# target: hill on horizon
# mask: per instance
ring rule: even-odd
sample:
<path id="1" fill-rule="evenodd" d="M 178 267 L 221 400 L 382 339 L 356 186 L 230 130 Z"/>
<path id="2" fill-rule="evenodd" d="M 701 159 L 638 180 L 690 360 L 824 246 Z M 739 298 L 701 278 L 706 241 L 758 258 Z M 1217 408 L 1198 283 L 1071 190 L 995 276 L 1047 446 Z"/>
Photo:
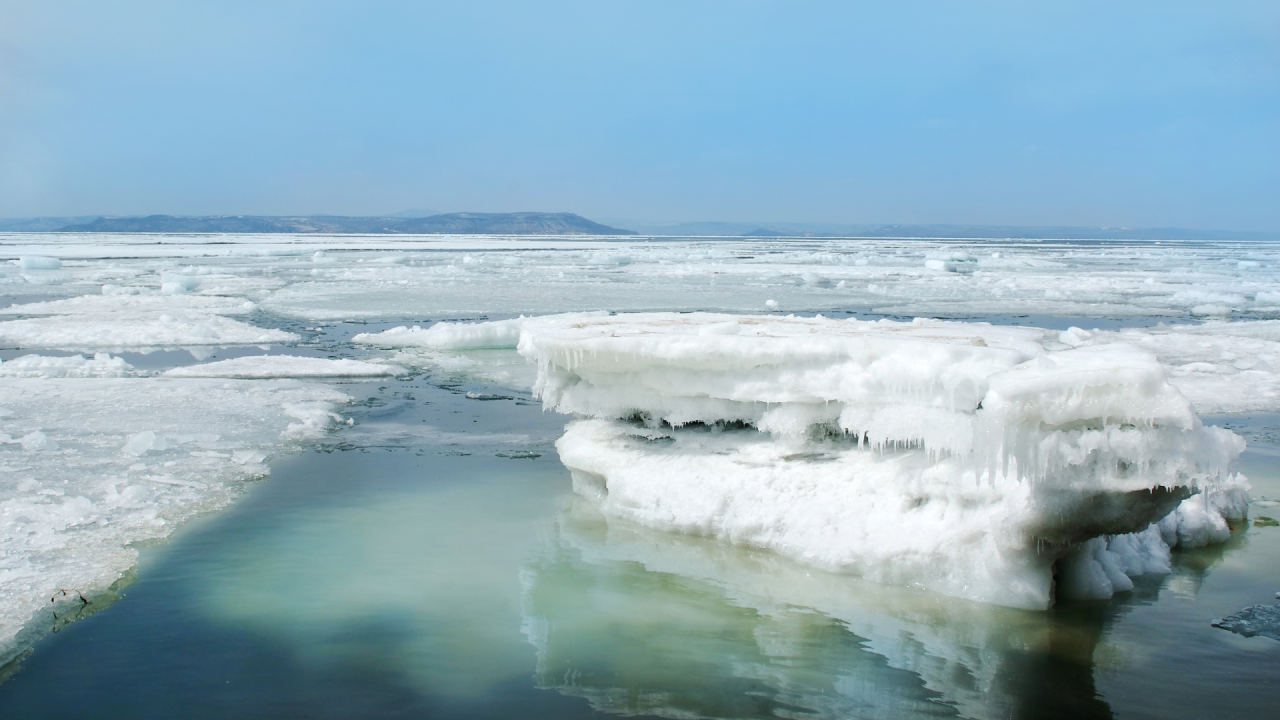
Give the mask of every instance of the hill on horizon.
<path id="1" fill-rule="evenodd" d="M 514 213 L 451 213 L 420 217 L 387 216 L 379 217 L 335 216 L 182 216 L 156 215 L 141 217 L 100 217 L 91 221 L 55 228 L 60 232 L 101 232 L 239 233 L 362 234 L 484 234 L 507 235 L 634 235 L 634 231 L 615 228 L 591 221 L 573 213 L 518 212 Z"/>

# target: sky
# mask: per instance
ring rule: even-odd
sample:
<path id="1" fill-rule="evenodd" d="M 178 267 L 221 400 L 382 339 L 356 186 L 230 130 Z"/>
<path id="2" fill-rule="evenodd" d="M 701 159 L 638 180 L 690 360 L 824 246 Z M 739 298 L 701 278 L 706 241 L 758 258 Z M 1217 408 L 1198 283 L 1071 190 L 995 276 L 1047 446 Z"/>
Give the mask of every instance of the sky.
<path id="1" fill-rule="evenodd" d="M 1280 2 L 1085 1 L 707 2 L 698 1 L 468 2 L 191 2 L 0 0 L 0 217 L 173 214 L 387 214 L 418 207 L 448 212 L 567 211 L 594 218 L 840 223 L 932 223 L 1280 230 Z"/>

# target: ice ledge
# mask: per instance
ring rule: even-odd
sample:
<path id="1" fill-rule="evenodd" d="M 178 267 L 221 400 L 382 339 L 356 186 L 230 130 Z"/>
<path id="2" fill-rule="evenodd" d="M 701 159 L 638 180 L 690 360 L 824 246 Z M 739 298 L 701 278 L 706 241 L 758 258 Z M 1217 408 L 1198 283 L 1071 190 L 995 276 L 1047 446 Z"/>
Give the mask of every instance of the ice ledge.
<path id="1" fill-rule="evenodd" d="M 550 317 L 521 320 L 519 352 L 539 365 L 535 391 L 549 408 L 587 418 L 571 425 L 557 446 L 579 493 L 596 501 L 608 513 L 666 530 L 702 534 L 772 550 L 817 566 L 991 603 L 1042 610 L 1063 594 L 1099 598 L 1126 589 L 1129 574 L 1166 570 L 1169 546 L 1221 540 L 1231 518 L 1244 515 L 1247 483 L 1233 468 L 1244 442 L 1228 431 L 1204 427 L 1152 355 L 1127 343 L 1047 351 L 1042 330 L 973 324 L 655 313 L 606 317 Z"/>

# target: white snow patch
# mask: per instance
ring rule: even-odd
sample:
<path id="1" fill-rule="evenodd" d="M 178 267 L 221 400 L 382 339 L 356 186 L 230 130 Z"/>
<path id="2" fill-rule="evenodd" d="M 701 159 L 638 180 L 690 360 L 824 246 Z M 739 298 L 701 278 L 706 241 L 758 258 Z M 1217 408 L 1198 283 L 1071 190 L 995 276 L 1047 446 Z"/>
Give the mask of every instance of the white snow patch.
<path id="1" fill-rule="evenodd" d="M 54 357 L 35 355 L 26 355 L 0 363 L 0 377 L 11 378 L 38 378 L 63 377 L 82 378 L 105 377 L 126 377 L 136 374 L 132 366 L 119 357 L 113 357 L 108 353 L 96 353 L 91 359 L 80 355 L 66 357 Z"/>
<path id="2" fill-rule="evenodd" d="M 360 333 L 351 338 L 354 343 L 385 347 L 415 347 L 444 349 L 514 348 L 518 342 L 523 318 L 509 320 L 475 323 L 439 322 L 426 329 L 416 325 L 411 327 L 400 326 L 378 333 Z"/>
<path id="3" fill-rule="evenodd" d="M 297 335 L 276 329 L 259 328 L 224 316 L 249 312 L 242 298 L 169 297 L 122 295 L 89 295 L 71 299 L 12 306 L 2 310 L 0 314 L 38 316 L 0 322 L 0 342 L 21 347 L 64 348 L 128 348 L 281 343 L 299 340 Z"/>
<path id="4" fill-rule="evenodd" d="M 209 363 L 174 368 L 163 373 L 164 377 L 216 377 L 239 378 L 319 378 L 392 376 L 406 373 L 406 369 L 395 365 L 371 363 L 349 359 L 330 359 L 299 356 L 277 355 L 247 356 Z"/>
<path id="5" fill-rule="evenodd" d="M 439 322 L 426 329 L 416 325 L 411 327 L 401 326 L 377 333 L 360 333 L 351 338 L 354 343 L 389 348 L 425 348 L 441 350 L 494 349 L 515 348 L 520 338 L 521 329 L 528 318 L 523 316 L 514 319 L 473 323 L 459 322 Z M 560 315 L 561 320 L 607 317 L 607 312 L 586 312 Z"/>
<path id="6" fill-rule="evenodd" d="M 1200 413 L 1280 412 L 1280 323 L 1275 321 L 1229 322 L 1216 321 L 1197 325 L 1162 326 L 1090 333 L 1073 328 L 1057 336 L 1063 344 L 1072 347 L 1124 343 L 1136 345 L 1157 356 L 1169 379 Z"/>

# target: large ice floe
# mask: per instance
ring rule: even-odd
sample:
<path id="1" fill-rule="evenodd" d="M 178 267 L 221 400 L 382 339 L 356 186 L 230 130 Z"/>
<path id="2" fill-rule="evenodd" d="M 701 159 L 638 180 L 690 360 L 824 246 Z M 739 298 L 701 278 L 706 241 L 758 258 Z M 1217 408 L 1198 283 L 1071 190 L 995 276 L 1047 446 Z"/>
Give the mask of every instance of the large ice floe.
<path id="1" fill-rule="evenodd" d="M 24 651 L 42 632 L 103 602 L 111 587 L 137 563 L 136 543 L 165 537 L 183 520 L 227 505 L 247 480 L 267 474 L 266 457 L 322 433 L 339 417 L 333 410 L 348 397 L 329 387 L 288 380 L 260 381 L 92 377 L 88 371 L 77 377 L 66 371 L 88 368 L 121 369 L 108 358 L 28 358 L 3 363 L 2 370 L 18 365 L 27 372 L 0 383 L 0 553 L 0 667 Z M 49 372 L 39 380 L 31 375 L 43 365 Z"/>
<path id="2" fill-rule="evenodd" d="M 17 319 L 0 321 L 0 344 L 28 348 L 73 348 L 90 347 L 128 349 L 213 345 L 262 344 L 297 341 L 298 335 L 277 329 L 260 328 L 226 316 L 248 314 L 257 306 L 242 298 L 202 296 L 89 295 L 67 299 L 17 305 L 0 310 L 0 316 L 21 316 Z"/>
<path id="3" fill-rule="evenodd" d="M 522 320 L 518 352 L 539 366 L 535 391 L 549 408 L 579 416 L 556 445 L 579 494 L 595 500 L 605 512 L 661 529 L 708 535 L 770 550 L 819 567 L 980 601 L 1033 609 L 1049 607 L 1057 593 L 1102 598 L 1133 586 L 1128 576 L 1168 570 L 1170 546 L 1221 541 L 1247 509 L 1247 481 L 1233 470 L 1244 441 L 1228 431 L 1203 425 L 1152 354 L 1125 342 L 1047 352 L 1042 329 L 928 321 L 908 323 L 768 316 L 659 313 L 611 316 L 554 316 Z"/>
<path id="4" fill-rule="evenodd" d="M 1159 325 L 1153 328 L 1134 328 L 1117 331 L 1087 331 L 1076 327 L 1058 334 L 1052 339 L 1072 347 L 1087 347 L 1119 342 L 1136 345 L 1158 357 L 1169 379 L 1187 398 L 1199 413 L 1280 412 L 1280 321 L 1233 322 L 1213 321 L 1197 325 Z"/>
<path id="5" fill-rule="evenodd" d="M 261 355 L 239 357 L 226 360 L 174 368 L 163 373 L 164 377 L 179 378 L 191 378 L 195 377 L 260 379 L 273 378 L 336 378 L 381 377 L 405 374 L 405 369 L 395 365 L 369 362 L 347 359 L 332 359 L 286 355 Z M 1 374 L 5 366 L 0 366 Z"/>

